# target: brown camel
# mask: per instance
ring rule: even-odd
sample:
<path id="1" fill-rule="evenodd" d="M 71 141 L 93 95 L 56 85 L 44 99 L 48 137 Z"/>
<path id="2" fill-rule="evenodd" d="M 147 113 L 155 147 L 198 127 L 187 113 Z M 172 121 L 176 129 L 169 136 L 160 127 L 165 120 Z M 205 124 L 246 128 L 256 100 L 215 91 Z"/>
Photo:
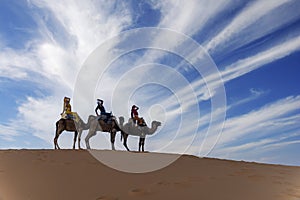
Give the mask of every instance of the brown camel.
<path id="1" fill-rule="evenodd" d="M 87 149 L 90 149 L 89 139 L 94 136 L 96 135 L 97 131 L 106 132 L 110 133 L 110 137 L 112 148 L 112 150 L 115 150 L 115 146 L 114 145 L 116 133 L 121 130 L 121 134 L 123 134 L 121 129 L 120 128 L 116 119 L 114 118 L 116 117 L 112 117 L 111 123 L 106 123 L 102 120 L 98 120 L 96 116 L 90 116 L 89 119 L 91 118 L 91 120 L 89 122 L 89 131 L 85 139 Z M 125 148 L 129 151 L 129 149 L 127 146 L 127 144 L 124 144 Z"/>
<path id="2" fill-rule="evenodd" d="M 58 144 L 58 139 L 60 135 L 63 131 L 67 131 L 74 132 L 74 138 L 73 145 L 73 149 L 75 149 L 75 146 L 78 134 L 79 132 L 78 144 L 78 148 L 81 149 L 80 144 L 80 138 L 83 130 L 85 130 L 89 129 L 89 125 L 91 120 L 92 120 L 91 115 L 88 119 L 88 123 L 86 125 L 81 118 L 79 118 L 79 122 L 77 124 L 74 120 L 70 119 L 64 119 L 62 118 L 56 122 L 56 132 L 54 140 L 54 145 L 55 149 L 60 149 L 59 145 Z"/>
<path id="3" fill-rule="evenodd" d="M 146 126 L 141 127 L 139 126 L 135 126 L 132 120 L 133 119 L 129 119 L 129 122 L 124 125 L 124 117 L 120 117 L 119 119 L 120 123 L 119 127 L 122 129 L 121 141 L 123 137 L 124 139 L 124 143 L 123 143 L 127 148 L 127 141 L 128 135 L 138 136 L 140 137 L 139 142 L 139 149 L 137 150 L 141 151 L 141 149 L 144 153 L 144 147 L 146 135 L 151 135 L 155 133 L 159 126 L 161 126 L 161 122 L 156 121 L 152 121 L 151 126 L 151 128 L 150 128 Z"/>

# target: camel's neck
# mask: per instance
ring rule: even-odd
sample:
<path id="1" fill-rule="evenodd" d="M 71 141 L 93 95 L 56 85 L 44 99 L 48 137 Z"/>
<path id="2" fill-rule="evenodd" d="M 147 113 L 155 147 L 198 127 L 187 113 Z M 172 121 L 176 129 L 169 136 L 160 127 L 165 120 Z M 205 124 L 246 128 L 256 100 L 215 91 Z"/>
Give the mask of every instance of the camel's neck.
<path id="1" fill-rule="evenodd" d="M 158 127 L 156 124 L 152 123 L 151 128 L 149 130 L 148 134 L 150 134 L 150 135 L 156 132 L 156 131 Z"/>
<path id="2" fill-rule="evenodd" d="M 119 127 L 122 128 L 124 124 L 124 118 L 123 117 L 119 117 Z"/>
<path id="3" fill-rule="evenodd" d="M 79 124 L 82 129 L 85 130 L 89 128 L 89 124 L 84 122 L 80 117 L 79 119 Z"/>
<path id="4" fill-rule="evenodd" d="M 124 124 L 124 122 L 120 121 L 119 123 L 119 127 L 122 128 Z"/>
<path id="5" fill-rule="evenodd" d="M 92 115 L 91 114 L 88 118 L 87 123 L 86 123 L 80 118 L 81 123 L 83 130 L 85 130 L 89 129 L 91 121 L 95 119 L 96 117 Z"/>

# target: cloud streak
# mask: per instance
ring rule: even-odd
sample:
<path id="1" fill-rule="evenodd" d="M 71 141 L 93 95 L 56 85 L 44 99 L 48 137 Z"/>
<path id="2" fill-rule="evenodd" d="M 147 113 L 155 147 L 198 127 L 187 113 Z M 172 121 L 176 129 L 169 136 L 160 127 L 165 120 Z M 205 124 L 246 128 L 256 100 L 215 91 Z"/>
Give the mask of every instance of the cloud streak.
<path id="1" fill-rule="evenodd" d="M 222 135 L 216 147 L 216 151 L 221 152 L 223 151 L 223 147 L 238 141 L 242 142 L 248 139 L 251 141 L 256 140 L 260 138 L 269 138 L 270 135 L 276 135 L 281 134 L 288 131 L 295 130 L 300 128 L 298 121 L 300 116 L 295 109 L 300 107 L 300 96 L 291 97 L 284 98 L 263 107 L 257 110 L 254 110 L 246 114 L 239 116 L 227 119 L 225 125 Z M 210 135 L 205 143 L 206 144 L 210 144 L 216 141 L 217 137 L 216 135 Z M 252 147 L 250 146 L 257 143 L 253 143 L 249 146 L 249 144 L 243 147 Z M 231 148 L 232 151 L 235 147 Z"/>
<path id="2" fill-rule="evenodd" d="M 299 18 L 300 17 L 299 13 L 294 13 L 289 10 L 300 6 L 296 1 L 285 0 L 283 1 L 272 2 L 270 1 L 257 1 L 251 2 L 233 19 L 231 23 L 226 26 L 223 30 L 211 39 L 205 44 L 205 48 L 212 53 L 225 47 L 235 45 L 234 49 L 235 48 L 268 34 Z M 280 7 L 288 7 L 283 10 L 279 10 Z M 264 22 L 257 25 L 258 21 Z M 242 33 L 245 37 L 239 37 Z M 255 29 L 255 31 L 251 31 L 248 29 Z M 271 15 L 272 17 L 268 16 Z"/>

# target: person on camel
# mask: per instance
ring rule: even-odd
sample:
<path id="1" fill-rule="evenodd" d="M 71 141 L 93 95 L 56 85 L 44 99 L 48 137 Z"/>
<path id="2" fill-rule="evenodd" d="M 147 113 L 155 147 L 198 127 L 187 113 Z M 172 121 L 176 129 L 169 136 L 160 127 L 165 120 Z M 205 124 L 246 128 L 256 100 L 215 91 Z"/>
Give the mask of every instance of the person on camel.
<path id="1" fill-rule="evenodd" d="M 97 117 L 98 115 L 98 120 L 103 119 L 106 123 L 107 121 L 111 116 L 111 113 L 107 113 L 103 105 L 104 101 L 100 99 L 97 99 L 97 106 L 95 110 Z M 100 115 L 98 114 L 98 110 L 100 110 Z"/>
<path id="2" fill-rule="evenodd" d="M 70 102 L 71 99 L 68 97 L 64 97 L 63 112 L 62 110 L 61 117 L 64 119 L 71 119 L 76 121 L 74 122 L 79 122 L 79 117 L 77 113 L 76 112 L 72 112 L 72 110 Z"/>
<path id="3" fill-rule="evenodd" d="M 143 118 L 140 118 L 138 113 L 139 107 L 138 107 L 135 105 L 133 105 L 131 109 L 131 117 L 133 121 L 133 123 L 138 125 L 141 126 L 146 126 L 146 124 Z"/>

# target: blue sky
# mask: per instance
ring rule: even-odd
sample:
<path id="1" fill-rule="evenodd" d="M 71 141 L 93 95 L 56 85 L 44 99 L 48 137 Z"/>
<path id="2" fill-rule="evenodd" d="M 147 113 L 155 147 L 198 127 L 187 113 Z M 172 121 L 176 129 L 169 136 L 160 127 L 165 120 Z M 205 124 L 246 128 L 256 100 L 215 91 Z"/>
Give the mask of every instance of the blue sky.
<path id="1" fill-rule="evenodd" d="M 211 58 L 219 73 L 212 73 L 207 77 L 197 73 L 191 64 L 176 54 L 157 49 L 143 49 L 128 53 L 112 63 L 97 84 L 94 95 L 105 100 L 107 110 L 111 110 L 118 115 L 123 115 L 128 119 L 129 105 L 136 102 L 141 108 L 140 113 L 149 122 L 156 118 L 163 121 L 163 126 L 157 134 L 147 138 L 146 148 L 151 151 L 185 153 L 219 158 L 294 165 L 300 165 L 297 153 L 300 149 L 300 70 L 299 66 L 300 50 L 300 2 L 296 0 L 266 1 L 246 1 L 232 0 L 208 1 L 202 0 L 180 1 L 87 1 L 2 0 L 0 10 L 0 94 L 1 100 L 0 111 L 0 148 L 53 148 L 54 122 L 59 119 L 63 96 L 73 96 L 77 79 L 81 72 L 81 68 L 94 50 L 116 35 L 136 28 L 155 27 L 170 30 L 189 37 L 202 46 L 207 59 Z M 217 88 L 220 83 L 216 75 L 221 76 L 226 95 L 225 120 L 209 123 L 210 116 L 220 116 L 220 110 L 211 108 L 211 100 L 219 95 Z M 186 56 L 192 59 L 198 56 L 197 49 L 190 49 L 186 43 L 167 36 L 162 33 L 154 35 L 154 41 L 147 41 L 149 45 L 174 39 L 175 43 L 168 44 L 168 49 L 184 51 Z M 107 134 L 99 134 L 91 139 L 92 147 L 101 149 L 110 148 Z M 120 42 L 113 45 L 112 50 L 120 50 L 124 44 L 136 43 L 140 38 L 127 38 L 120 36 Z M 68 149 L 72 146 L 72 133 L 63 133 L 60 139 L 61 146 Z M 94 105 L 87 105 L 85 111 L 78 114 L 85 120 L 88 114 L 93 114 Z M 151 69 L 157 72 L 153 79 L 167 86 L 151 83 L 141 85 L 150 80 Z M 129 144 L 132 149 L 137 148 L 137 138 L 131 138 Z M 188 84 L 175 78 L 174 70 L 183 76 Z M 127 91 L 132 92 L 129 100 L 123 96 Z M 117 149 L 124 149 L 117 138 Z M 194 89 L 192 94 L 188 93 L 190 85 Z M 223 130 L 220 136 L 217 130 L 222 126 Z M 116 89 L 118 82 L 126 83 Z M 117 107 L 122 107 L 123 112 L 118 113 Z M 114 89 L 122 93 L 113 94 Z M 113 52 L 103 52 L 110 56 Z M 212 131 L 206 134 L 209 127 Z M 181 99 L 185 104 L 180 104 Z M 207 83 L 212 87 L 208 88 Z"/>

